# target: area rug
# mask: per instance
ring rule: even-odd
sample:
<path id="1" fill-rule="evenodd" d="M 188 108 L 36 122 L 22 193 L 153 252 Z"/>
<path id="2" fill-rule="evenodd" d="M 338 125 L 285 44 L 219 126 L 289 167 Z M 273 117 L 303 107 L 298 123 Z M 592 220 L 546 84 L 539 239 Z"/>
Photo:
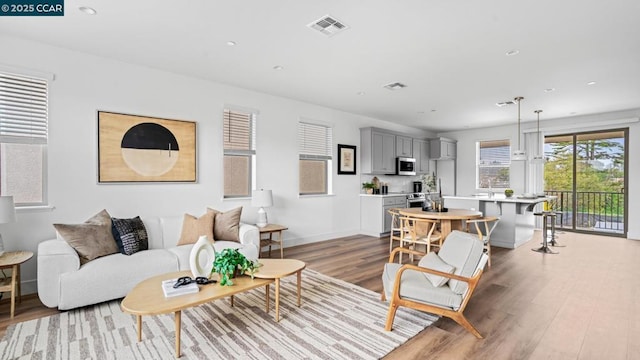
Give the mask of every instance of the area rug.
<path id="1" fill-rule="evenodd" d="M 389 303 L 380 301 L 380 294 L 346 282 L 306 269 L 303 273 L 302 306 L 296 307 L 296 276 L 285 277 L 281 283 L 280 322 L 274 322 L 273 302 L 269 314 L 265 313 L 264 287 L 236 295 L 233 308 L 227 298 L 182 311 L 181 359 L 376 359 L 382 357 L 437 320 L 437 316 L 402 308 L 398 310 L 392 332 L 383 331 Z M 0 343 L 0 359 L 173 359 L 175 346 L 174 314 L 143 317 L 143 340 L 137 343 L 135 316 L 123 313 L 117 300 L 12 325 Z"/>

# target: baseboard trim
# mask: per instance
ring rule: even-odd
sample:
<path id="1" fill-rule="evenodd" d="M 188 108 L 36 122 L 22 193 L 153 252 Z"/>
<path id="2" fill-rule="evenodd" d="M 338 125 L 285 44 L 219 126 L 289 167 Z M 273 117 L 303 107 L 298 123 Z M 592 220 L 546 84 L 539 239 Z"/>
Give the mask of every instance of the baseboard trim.
<path id="1" fill-rule="evenodd" d="M 338 238 L 356 235 L 359 234 L 359 230 L 355 229 L 354 230 L 316 235 L 311 236 L 307 237 L 293 238 L 285 238 L 285 248 L 293 246 L 308 244 L 325 241 Z"/>

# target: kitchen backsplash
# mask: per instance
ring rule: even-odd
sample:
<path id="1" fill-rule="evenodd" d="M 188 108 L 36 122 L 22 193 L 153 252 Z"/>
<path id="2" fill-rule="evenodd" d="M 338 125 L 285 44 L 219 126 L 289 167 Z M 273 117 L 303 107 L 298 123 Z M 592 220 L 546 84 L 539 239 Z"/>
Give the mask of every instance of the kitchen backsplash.
<path id="1" fill-rule="evenodd" d="M 388 183 L 388 192 L 412 192 L 413 188 L 413 181 L 420 181 L 420 176 L 404 176 L 382 175 L 377 175 L 365 174 L 360 176 L 360 182 L 363 183 L 367 182 L 371 182 L 374 176 L 378 178 L 381 183 Z"/>

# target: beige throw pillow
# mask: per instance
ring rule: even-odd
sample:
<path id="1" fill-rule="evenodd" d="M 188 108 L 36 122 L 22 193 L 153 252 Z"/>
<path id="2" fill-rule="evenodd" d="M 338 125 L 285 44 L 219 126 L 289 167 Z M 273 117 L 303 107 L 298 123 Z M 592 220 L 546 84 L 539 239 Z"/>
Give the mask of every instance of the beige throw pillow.
<path id="1" fill-rule="evenodd" d="M 101 212 L 95 215 L 82 224 L 53 224 L 59 235 L 79 254 L 81 265 L 99 257 L 108 255 L 118 253 L 118 248 L 111 232 L 111 218 L 106 210 L 102 210 Z"/>
<path id="2" fill-rule="evenodd" d="M 218 240 L 222 240 L 240 242 L 239 235 L 239 225 L 242 211 L 242 207 L 239 207 L 225 212 L 221 212 L 217 210 L 208 208 L 207 211 L 215 214 L 215 218 L 213 230 L 214 239 Z"/>
<path id="3" fill-rule="evenodd" d="M 183 225 L 181 235 L 177 245 L 195 244 L 198 239 L 201 235 L 206 235 L 210 241 L 214 241 L 214 233 L 213 235 L 215 213 L 211 212 L 207 212 L 199 218 L 189 214 L 184 215 Z"/>

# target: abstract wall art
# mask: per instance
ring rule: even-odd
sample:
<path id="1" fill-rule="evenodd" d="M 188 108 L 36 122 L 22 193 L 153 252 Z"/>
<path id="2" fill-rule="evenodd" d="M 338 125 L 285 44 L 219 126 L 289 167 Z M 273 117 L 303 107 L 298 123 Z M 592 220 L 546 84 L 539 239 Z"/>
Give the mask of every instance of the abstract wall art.
<path id="1" fill-rule="evenodd" d="M 174 120 L 109 112 L 98 111 L 98 183 L 136 182 L 196 182 L 196 122 Z"/>

